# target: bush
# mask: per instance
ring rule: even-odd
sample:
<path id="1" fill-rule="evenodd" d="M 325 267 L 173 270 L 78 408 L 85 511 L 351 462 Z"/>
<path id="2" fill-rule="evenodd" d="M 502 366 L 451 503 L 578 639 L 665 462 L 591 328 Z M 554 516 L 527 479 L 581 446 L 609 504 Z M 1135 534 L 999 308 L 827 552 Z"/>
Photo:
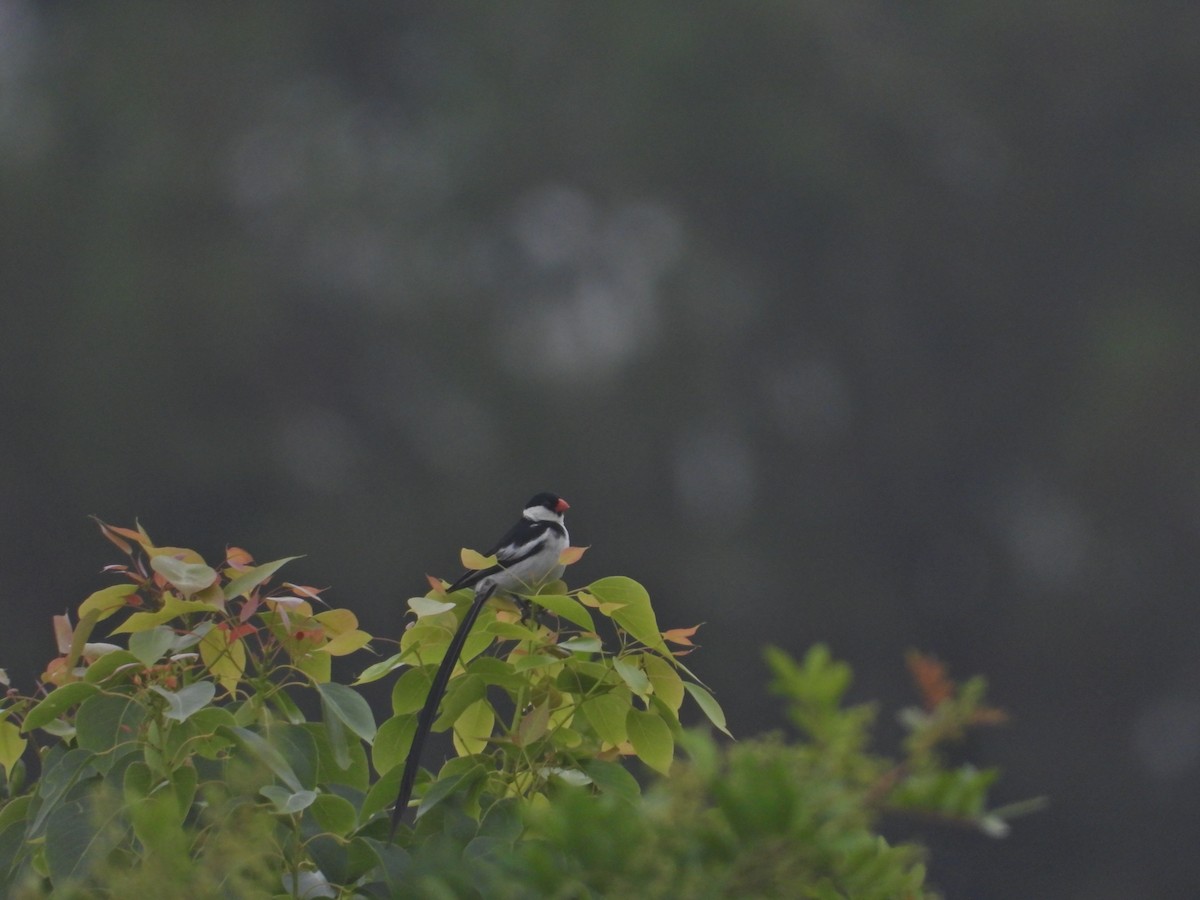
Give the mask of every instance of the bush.
<path id="1" fill-rule="evenodd" d="M 59 655 L 48 664 L 36 697 L 10 691 L 0 710 L 0 879 L 8 896 L 590 897 L 929 897 L 919 845 L 890 844 L 876 832 L 881 816 L 892 811 L 947 818 L 999 835 L 1006 825 L 985 803 L 995 772 L 946 765 L 938 750 L 970 726 L 998 721 L 1002 714 L 983 705 L 981 679 L 956 687 L 928 657 L 910 657 L 925 706 L 904 713 L 909 735 L 898 760 L 868 750 L 875 709 L 842 704 L 852 673 L 817 646 L 799 664 L 776 649 L 767 658 L 801 740 L 768 737 L 732 743 L 680 727 L 679 712 L 689 701 L 717 731 L 727 730 L 719 704 L 682 663 L 696 628 L 660 631 L 646 591 L 632 579 L 609 576 L 576 591 L 559 582 L 528 598 L 533 610 L 495 600 L 481 613 L 441 705 L 435 730 L 450 732 L 457 756 L 419 779 L 416 819 L 389 841 L 389 816 L 421 704 L 471 593 L 446 594 L 442 582 L 408 603 L 415 616 L 394 654 L 367 667 L 355 684 L 394 677 L 390 714 L 379 723 L 358 691 L 331 680 L 331 658 L 366 650 L 373 641 L 348 609 L 323 609 L 320 589 L 274 580 L 287 559 L 256 565 L 247 552 L 231 547 L 218 570 L 189 549 L 155 546 L 144 531 L 100 525 L 127 560 L 108 569 L 122 580 L 84 599 L 73 626 L 66 616 L 54 617 Z M 623 764 L 628 757 L 640 759 L 644 789 Z M 109 643 L 90 641 L 100 623 L 112 621 Z M 464 563 L 481 567 L 490 561 L 464 550 Z"/>

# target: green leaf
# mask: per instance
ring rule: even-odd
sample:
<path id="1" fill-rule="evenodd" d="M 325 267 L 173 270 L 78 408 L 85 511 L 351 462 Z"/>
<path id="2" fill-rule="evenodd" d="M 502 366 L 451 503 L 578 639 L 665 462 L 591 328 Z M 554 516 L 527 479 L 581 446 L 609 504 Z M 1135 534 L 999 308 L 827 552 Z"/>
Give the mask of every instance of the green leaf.
<path id="1" fill-rule="evenodd" d="M 268 785 L 261 788 L 259 793 L 271 801 L 274 806 L 274 812 L 283 815 L 291 815 L 302 811 L 310 806 L 318 798 L 316 792 L 309 790 L 303 790 L 292 792 L 277 785 Z"/>
<path id="2" fill-rule="evenodd" d="M 186 817 L 194 802 L 198 784 L 198 775 L 194 766 L 186 765 L 181 765 L 170 774 L 171 787 L 174 794 L 180 822 Z"/>
<path id="3" fill-rule="evenodd" d="M 664 775 L 668 774 L 673 760 L 674 742 L 669 726 L 656 713 L 630 709 L 626 717 L 626 725 L 629 740 L 640 758 L 649 766 Z"/>
<path id="4" fill-rule="evenodd" d="M 42 727 L 56 719 L 74 705 L 96 693 L 98 689 L 95 685 L 84 682 L 72 682 L 52 691 L 29 711 L 22 724 L 22 730 L 26 732 Z"/>
<path id="5" fill-rule="evenodd" d="M 456 605 L 453 601 L 440 601 L 432 598 L 422 597 L 412 597 L 406 603 L 418 618 L 439 614 L 454 609 Z"/>
<path id="6" fill-rule="evenodd" d="M 49 752 L 43 764 L 43 774 L 35 790 L 41 801 L 35 811 L 27 833 L 28 838 L 36 838 L 41 834 L 48 816 L 57 809 L 65 796 L 80 780 L 95 774 L 97 770 L 97 758 L 92 752 L 79 748 L 64 751 L 63 745 L 58 745 Z"/>
<path id="7" fill-rule="evenodd" d="M 203 636 L 198 645 L 201 659 L 212 675 L 231 696 L 235 695 L 239 683 L 245 671 L 246 659 L 246 646 L 240 637 L 233 637 L 231 632 L 219 627 L 210 627 Z"/>
<path id="8" fill-rule="evenodd" d="M 81 620 L 93 611 L 98 612 L 97 622 L 107 618 L 125 607 L 127 598 L 138 590 L 138 586 L 133 584 L 117 584 L 93 593 L 82 602 L 78 610 L 78 615 Z"/>
<path id="9" fill-rule="evenodd" d="M 480 699 L 470 705 L 455 719 L 453 729 L 453 743 L 460 756 L 468 756 L 483 752 L 489 743 L 495 723 L 495 715 L 492 707 L 486 699 Z"/>
<path id="10" fill-rule="evenodd" d="M 8 721 L 0 721 L 0 764 L 5 770 L 6 776 L 11 776 L 13 766 L 19 761 L 27 745 L 26 739 L 21 736 L 21 732 L 17 725 Z"/>
<path id="11" fill-rule="evenodd" d="M 422 708 L 428 695 L 434 672 L 433 667 L 415 667 L 406 672 L 398 679 L 393 687 L 391 696 L 392 710 L 395 715 L 414 712 Z"/>
<path id="12" fill-rule="evenodd" d="M 641 663 L 652 686 L 654 695 L 663 701 L 668 707 L 677 712 L 683 702 L 685 691 L 683 682 L 674 666 L 668 661 L 649 652 L 641 655 Z"/>
<path id="13" fill-rule="evenodd" d="M 531 669 L 553 667 L 562 663 L 562 659 L 557 657 L 539 653 L 532 653 L 518 657 L 511 663 L 513 667 L 514 672 L 522 672 Z"/>
<path id="14" fill-rule="evenodd" d="M 434 731 L 443 731 L 452 726 L 467 708 L 485 696 L 486 685 L 479 676 L 465 675 L 451 681 L 441 702 L 439 716 L 432 725 Z"/>
<path id="15" fill-rule="evenodd" d="M 320 695 L 326 720 L 333 714 L 355 734 L 369 744 L 375 739 L 376 725 L 368 703 L 359 693 L 344 685 L 330 682 L 316 685 Z"/>
<path id="16" fill-rule="evenodd" d="M 165 689 L 158 685 L 152 685 L 151 689 L 164 698 L 169 705 L 164 717 L 176 721 L 183 722 L 201 709 L 208 705 L 215 695 L 216 685 L 209 681 L 199 681 L 173 692 Z"/>
<path id="17" fill-rule="evenodd" d="M 467 673 L 481 677 L 486 684 L 498 686 L 514 694 L 527 685 L 526 680 L 517 674 L 510 663 L 499 658 L 488 656 L 481 656 L 471 662 L 467 667 Z"/>
<path id="18" fill-rule="evenodd" d="M 587 609 L 574 598 L 564 595 L 549 595 L 537 594 L 529 595 L 528 599 L 550 611 L 556 615 L 569 621 L 589 632 L 595 632 L 595 626 L 591 616 Z"/>
<path id="19" fill-rule="evenodd" d="M 303 791 L 302 785 L 286 759 L 280 751 L 259 734 L 246 728 L 221 726 L 220 732 L 229 734 L 253 756 L 261 762 L 293 792 Z"/>
<path id="20" fill-rule="evenodd" d="M 485 556 L 469 548 L 461 548 L 460 553 L 460 559 L 464 568 L 475 571 L 486 569 L 498 564 L 496 555 Z"/>
<path id="21" fill-rule="evenodd" d="M 610 793 L 630 803 L 636 803 L 641 795 L 641 789 L 633 775 L 621 763 L 592 758 L 583 763 L 583 769 L 591 778 L 594 784 L 604 793 Z"/>
<path id="22" fill-rule="evenodd" d="M 390 767 L 368 790 L 359 810 L 359 825 L 364 824 L 378 813 L 389 808 L 395 801 L 398 795 L 400 783 L 404 768 L 402 764 L 395 764 Z M 380 727 L 381 735 L 387 723 Z M 378 741 L 373 750 L 379 747 Z"/>
<path id="23" fill-rule="evenodd" d="M 84 877 L 93 866 L 103 860 L 123 836 L 116 809 L 112 810 L 110 821 L 96 821 L 90 804 L 81 799 L 55 808 L 46 821 L 45 859 L 49 875 L 55 886 L 66 886 Z"/>
<path id="24" fill-rule="evenodd" d="M 226 600 L 231 600 L 239 596 L 249 597 L 253 590 L 266 581 L 285 564 L 302 557 L 295 556 L 280 559 L 245 570 L 225 584 L 223 588 L 223 594 Z"/>
<path id="25" fill-rule="evenodd" d="M 297 724 L 277 725 L 271 727 L 270 738 L 271 742 L 285 758 L 303 789 L 315 789 L 318 783 L 319 753 L 315 739 L 307 727 Z"/>
<path id="26" fill-rule="evenodd" d="M 349 759 L 347 765 L 339 765 L 326 723 L 307 723 L 301 727 L 311 735 L 316 745 L 318 754 L 318 767 L 317 782 L 324 785 L 333 784 L 343 785 L 365 793 L 370 785 L 370 770 L 364 745 L 359 741 L 353 741 L 343 749 Z"/>
<path id="27" fill-rule="evenodd" d="M 586 590 L 602 603 L 621 605 L 612 611 L 611 618 L 635 639 L 669 657 L 670 652 L 661 635 L 648 593 L 642 585 L 632 579 L 622 576 L 610 576 L 592 583 Z"/>
<path id="28" fill-rule="evenodd" d="M 146 666 L 150 666 L 157 662 L 167 650 L 171 648 L 177 638 L 174 630 L 164 625 L 160 625 L 148 630 L 131 634 L 129 641 L 129 650 Z"/>
<path id="29" fill-rule="evenodd" d="M 214 604 L 199 600 L 182 600 L 169 593 L 164 596 L 162 609 L 156 611 L 135 613 L 111 632 L 113 634 L 134 633 L 150 629 L 187 614 L 201 612 L 221 612 L 220 608 Z"/>
<path id="30" fill-rule="evenodd" d="M 389 772 L 394 767 L 403 763 L 411 745 L 415 732 L 418 717 L 414 711 L 392 716 L 380 725 L 372 749 L 372 762 L 377 773 L 382 776 Z"/>
<path id="31" fill-rule="evenodd" d="M 448 764 L 450 774 L 443 774 L 428 788 L 422 798 L 416 814 L 418 819 L 434 807 L 456 792 L 468 790 L 487 776 L 488 770 L 477 762 L 462 771 Z M 444 768 L 443 773 L 448 771 Z"/>
<path id="32" fill-rule="evenodd" d="M 713 696 L 701 686 L 690 682 L 685 682 L 684 687 L 691 695 L 714 726 L 727 735 L 733 737 L 726 726 L 726 720 L 722 708 Z"/>
<path id="33" fill-rule="evenodd" d="M 562 642 L 557 645 L 559 649 L 565 650 L 570 652 L 597 653 L 601 652 L 603 648 L 602 642 L 599 637 L 589 636 L 578 636 Z"/>
<path id="34" fill-rule="evenodd" d="M 96 754 L 95 766 L 102 772 L 107 771 L 116 759 L 139 748 L 139 729 L 146 716 L 144 708 L 130 697 L 110 694 L 98 694 L 83 701 L 78 710 L 75 721 L 78 747 Z"/>
<path id="35" fill-rule="evenodd" d="M 355 686 L 376 681 L 405 664 L 402 660 L 403 654 L 397 653 L 384 660 L 373 664 L 365 669 L 352 684 Z"/>
<path id="36" fill-rule="evenodd" d="M 631 710 L 631 697 L 623 688 L 588 698 L 581 706 L 582 715 L 589 722 L 599 738 L 609 744 L 618 745 L 627 740 L 628 734 L 626 723 L 628 714 Z"/>
<path id="37" fill-rule="evenodd" d="M 216 571 L 203 563 L 188 563 L 165 554 L 153 556 L 150 561 L 151 568 L 179 590 L 186 598 L 207 588 L 216 581 L 218 576 Z"/>
<path id="38" fill-rule="evenodd" d="M 84 681 L 94 685 L 105 681 L 111 676 L 119 671 L 124 675 L 129 675 L 136 671 L 141 671 L 144 667 L 135 655 L 127 651 L 120 650 L 105 654 L 89 665 L 84 675 Z"/>
<path id="39" fill-rule="evenodd" d="M 646 697 L 650 692 L 651 686 L 649 678 L 640 668 L 625 659 L 613 659 L 613 668 L 630 689 L 639 696 Z"/>
<path id="40" fill-rule="evenodd" d="M 187 738 L 190 751 L 205 759 L 215 759 L 229 746 L 233 743 L 233 738 L 229 736 L 229 731 L 237 725 L 232 714 L 226 708 L 209 706 L 198 711 L 190 717 L 182 733 Z"/>
<path id="41" fill-rule="evenodd" d="M 312 805 L 312 817 L 324 831 L 343 837 L 347 836 L 356 827 L 357 813 L 354 805 L 345 798 L 329 793 L 322 793 L 316 797 Z"/>

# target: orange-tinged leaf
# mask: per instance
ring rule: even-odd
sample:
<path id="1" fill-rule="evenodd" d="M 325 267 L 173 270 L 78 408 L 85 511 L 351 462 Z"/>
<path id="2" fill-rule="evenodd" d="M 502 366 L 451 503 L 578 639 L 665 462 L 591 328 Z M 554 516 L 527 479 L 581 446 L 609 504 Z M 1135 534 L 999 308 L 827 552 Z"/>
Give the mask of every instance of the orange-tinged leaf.
<path id="1" fill-rule="evenodd" d="M 132 547 L 120 540 L 117 536 L 129 539 L 147 551 L 154 546 L 140 524 L 138 530 L 134 530 L 104 523 L 98 519 L 95 519 L 101 528 L 103 534 L 111 541 L 127 553 L 131 553 Z"/>
<path id="2" fill-rule="evenodd" d="M 425 577 L 430 586 L 432 591 L 440 594 L 445 592 L 446 583 L 435 577 L 427 574 Z"/>
<path id="3" fill-rule="evenodd" d="M 586 546 L 569 546 L 561 552 L 558 561 L 560 565 L 568 566 L 578 562 L 589 548 Z"/>
<path id="4" fill-rule="evenodd" d="M 233 546 L 227 547 L 226 559 L 226 563 L 229 567 L 239 570 L 246 568 L 253 565 L 253 558 L 249 552 L 239 547 Z"/>
<path id="5" fill-rule="evenodd" d="M 47 665 L 46 669 L 38 678 L 42 682 L 60 686 L 73 679 L 70 670 L 67 666 L 68 658 L 64 655 L 52 659 Z"/>
<path id="6" fill-rule="evenodd" d="M 663 632 L 662 635 L 665 640 L 683 646 L 695 646 L 691 639 L 699 629 L 703 623 L 691 628 L 683 628 L 671 629 Z"/>
<path id="7" fill-rule="evenodd" d="M 99 519 L 95 519 L 99 526 L 103 535 L 123 552 L 128 555 L 132 555 L 132 545 L 118 536 L 116 530 Z"/>
<path id="8" fill-rule="evenodd" d="M 257 632 L 257 627 L 248 623 L 243 623 L 231 628 L 224 623 L 221 623 L 217 626 L 227 632 L 231 639 L 238 639 Z"/>
<path id="9" fill-rule="evenodd" d="M 945 666 L 933 656 L 910 650 L 906 655 L 906 663 L 926 709 L 931 710 L 955 695 L 956 687 L 954 683 L 948 676 Z"/>
<path id="10" fill-rule="evenodd" d="M 460 552 L 460 557 L 463 567 L 469 570 L 481 570 L 489 568 L 497 564 L 497 559 L 495 555 L 485 557 L 481 554 L 469 548 L 462 548 Z"/>

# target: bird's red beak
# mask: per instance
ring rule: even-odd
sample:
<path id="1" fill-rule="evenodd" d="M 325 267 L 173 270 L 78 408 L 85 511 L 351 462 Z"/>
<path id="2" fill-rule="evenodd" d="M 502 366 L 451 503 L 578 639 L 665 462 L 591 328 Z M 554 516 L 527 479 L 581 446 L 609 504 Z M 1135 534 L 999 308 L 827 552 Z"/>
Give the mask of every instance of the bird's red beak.
<path id="1" fill-rule="evenodd" d="M 570 508 L 570 504 L 564 499 L 560 498 L 555 506 L 555 512 L 561 514 Z"/>

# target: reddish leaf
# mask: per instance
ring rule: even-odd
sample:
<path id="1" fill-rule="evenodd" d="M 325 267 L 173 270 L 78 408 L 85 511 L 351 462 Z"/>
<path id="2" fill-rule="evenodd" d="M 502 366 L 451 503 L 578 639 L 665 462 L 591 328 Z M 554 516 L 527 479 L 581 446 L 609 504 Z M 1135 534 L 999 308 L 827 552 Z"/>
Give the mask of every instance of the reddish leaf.
<path id="1" fill-rule="evenodd" d="M 441 594 L 445 592 L 446 584 L 436 577 L 426 574 L 426 578 L 433 591 Z"/>
<path id="2" fill-rule="evenodd" d="M 256 633 L 257 629 L 255 626 L 245 623 L 232 627 L 226 622 L 221 622 L 216 626 L 227 633 L 230 641 L 236 640 L 250 634 Z"/>
<path id="3" fill-rule="evenodd" d="M 240 570 L 249 567 L 253 565 L 253 557 L 245 550 L 235 546 L 227 547 L 226 564 L 233 569 Z"/>
<path id="4" fill-rule="evenodd" d="M 926 709 L 931 710 L 955 695 L 956 687 L 953 681 L 948 677 L 945 666 L 933 656 L 911 650 L 906 655 L 906 663 Z"/>
<path id="5" fill-rule="evenodd" d="M 127 555 L 132 555 L 132 546 L 118 535 L 113 527 L 106 524 L 98 519 L 96 519 L 102 534 L 123 552 Z"/>

